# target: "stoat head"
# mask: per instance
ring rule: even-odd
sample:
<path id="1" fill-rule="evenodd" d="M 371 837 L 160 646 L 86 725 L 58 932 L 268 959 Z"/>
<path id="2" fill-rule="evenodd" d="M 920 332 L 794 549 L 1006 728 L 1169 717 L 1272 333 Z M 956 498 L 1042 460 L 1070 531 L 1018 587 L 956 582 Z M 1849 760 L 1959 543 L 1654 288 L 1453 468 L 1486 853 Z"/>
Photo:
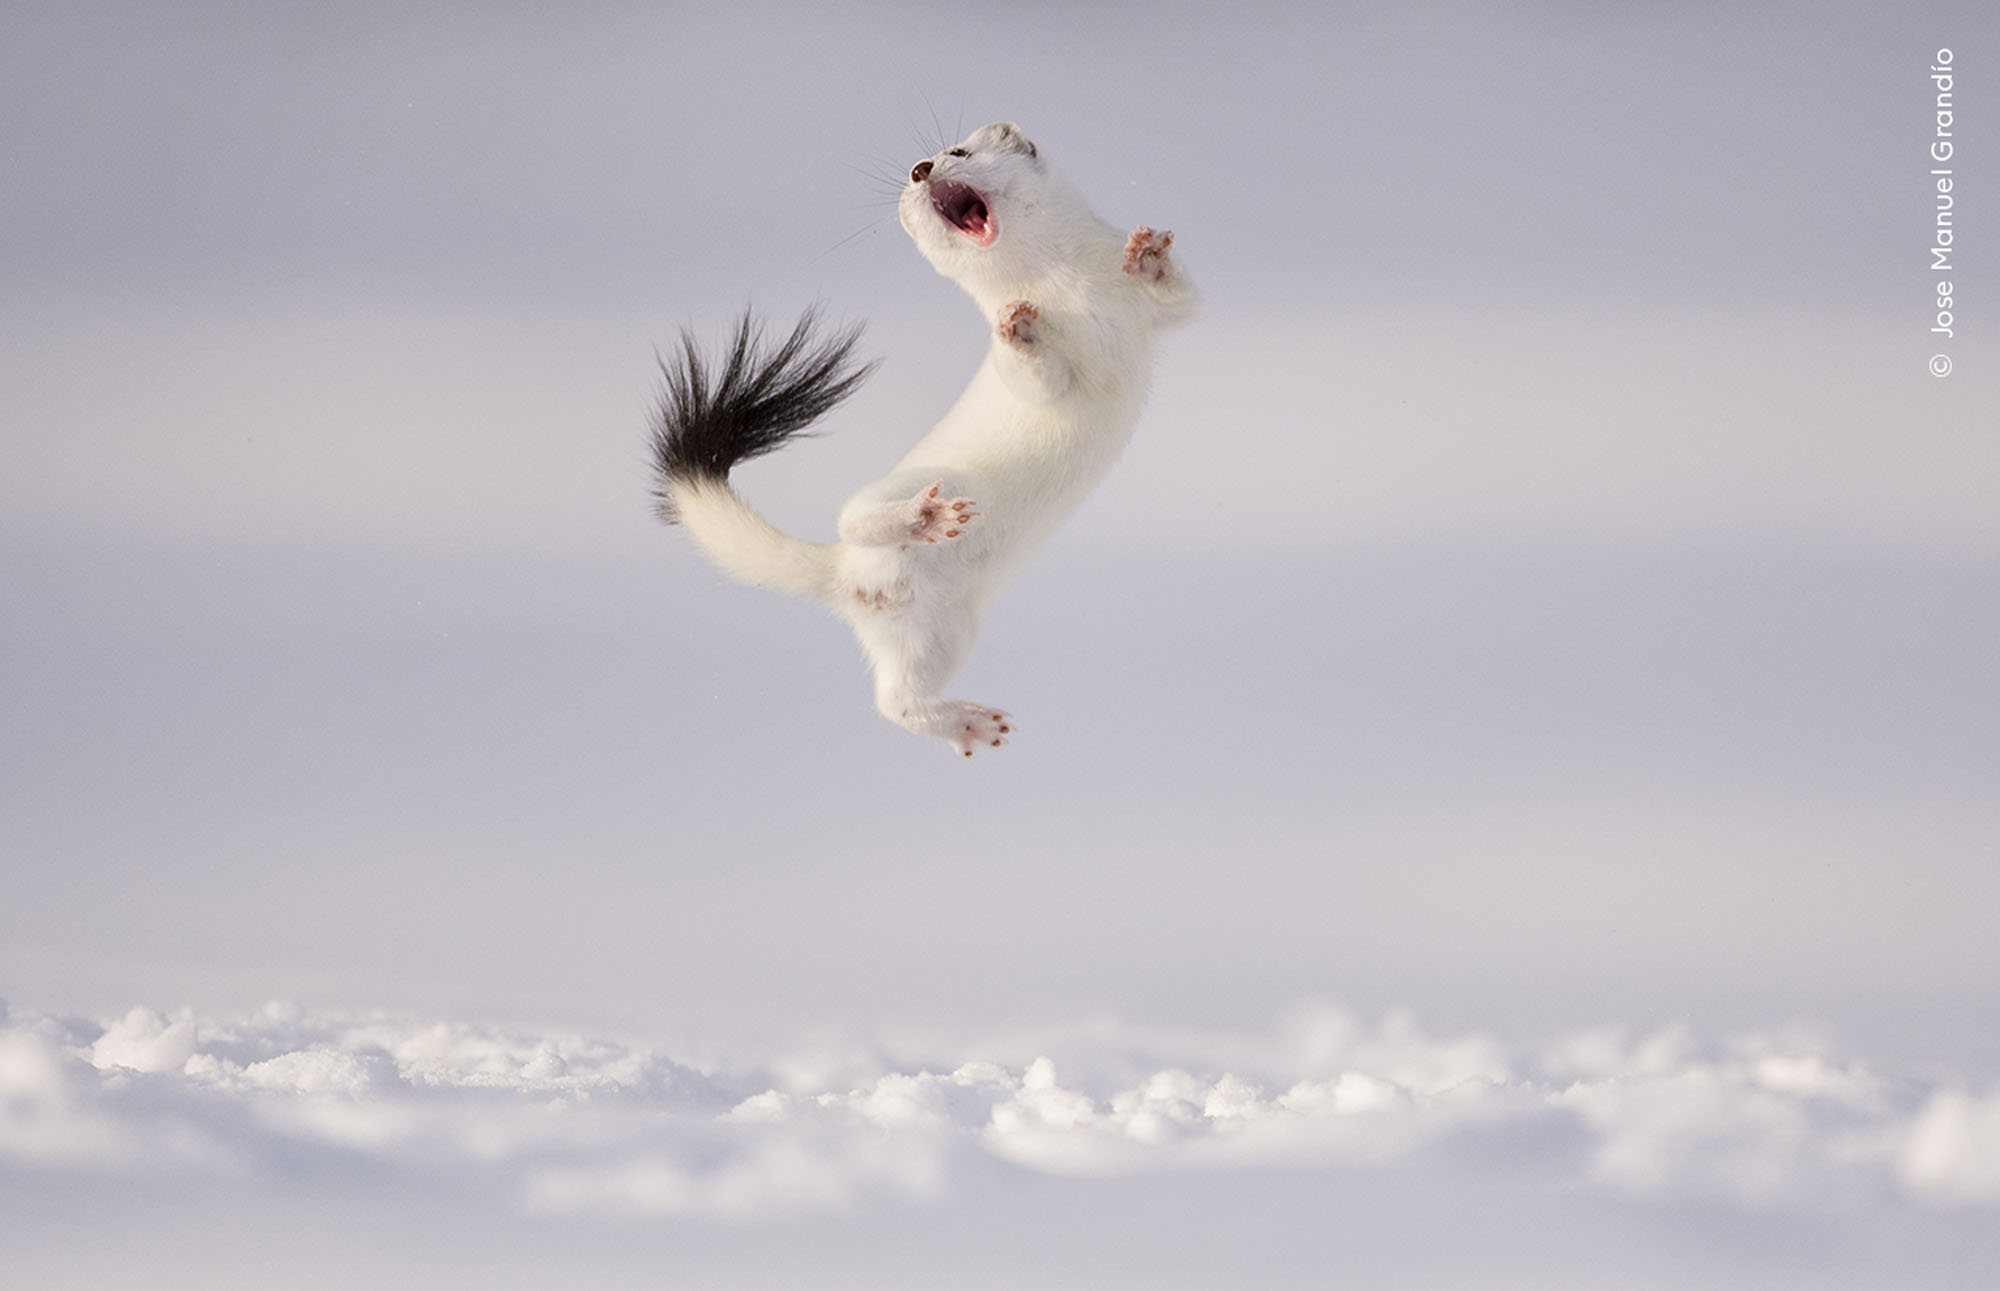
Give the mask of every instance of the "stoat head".
<path id="1" fill-rule="evenodd" d="M 981 281 L 1033 281 L 1050 264 L 1067 258 L 1078 219 L 1093 219 L 1070 189 L 1048 167 L 1033 143 L 1011 122 L 983 126 L 961 142 L 915 164 L 899 201 L 899 219 L 922 253 L 938 271 L 976 292 Z"/>

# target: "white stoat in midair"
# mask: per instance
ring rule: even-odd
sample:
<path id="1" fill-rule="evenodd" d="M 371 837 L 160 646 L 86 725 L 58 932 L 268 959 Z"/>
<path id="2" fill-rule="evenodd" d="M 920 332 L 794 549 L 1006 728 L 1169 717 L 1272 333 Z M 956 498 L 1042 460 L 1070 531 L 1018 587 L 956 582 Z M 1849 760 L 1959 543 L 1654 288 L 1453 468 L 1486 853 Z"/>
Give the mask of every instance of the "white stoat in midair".
<path id="1" fill-rule="evenodd" d="M 1098 217 L 1012 123 L 990 124 L 913 167 L 899 201 L 900 221 L 930 264 L 970 293 L 994 332 L 990 347 L 963 395 L 893 470 L 849 497 L 838 518 L 838 542 L 813 544 L 778 531 L 734 491 L 726 477 L 736 462 L 773 450 L 851 393 L 870 370 L 851 361 L 859 329 L 821 340 L 809 312 L 780 347 L 764 351 L 746 315 L 718 369 L 707 364 L 684 332 L 680 353 L 666 363 L 666 389 L 653 434 L 661 515 L 685 528 L 721 569 L 750 583 L 820 600 L 853 626 L 874 671 L 879 712 L 909 730 L 946 739 L 962 754 L 1005 743 L 1014 720 L 1001 709 L 944 696 L 943 689 L 969 656 L 985 602 L 1103 477 L 1132 434 L 1147 391 L 1155 333 L 1193 316 L 1196 294 L 1169 255 L 1172 233 L 1139 227 L 1127 235 Z"/>

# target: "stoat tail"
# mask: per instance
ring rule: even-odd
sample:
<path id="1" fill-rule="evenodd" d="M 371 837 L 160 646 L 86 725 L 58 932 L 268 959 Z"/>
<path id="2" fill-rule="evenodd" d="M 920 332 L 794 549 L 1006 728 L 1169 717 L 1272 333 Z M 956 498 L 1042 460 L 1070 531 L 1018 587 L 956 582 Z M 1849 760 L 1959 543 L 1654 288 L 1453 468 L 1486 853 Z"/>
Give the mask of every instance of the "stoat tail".
<path id="1" fill-rule="evenodd" d="M 874 363 L 855 365 L 852 354 L 861 330 L 854 326 L 830 338 L 818 336 L 818 311 L 808 310 L 783 343 L 768 353 L 749 313 L 740 320 L 717 373 L 703 358 L 692 337 L 683 330 L 679 355 L 661 360 L 666 384 L 653 428 L 658 513 L 666 523 L 683 525 L 713 562 L 738 579 L 774 590 L 818 599 L 828 591 L 834 570 L 834 545 L 808 542 L 781 532 L 750 506 L 727 482 L 735 464 L 777 450 L 852 393 L 872 371 Z"/>

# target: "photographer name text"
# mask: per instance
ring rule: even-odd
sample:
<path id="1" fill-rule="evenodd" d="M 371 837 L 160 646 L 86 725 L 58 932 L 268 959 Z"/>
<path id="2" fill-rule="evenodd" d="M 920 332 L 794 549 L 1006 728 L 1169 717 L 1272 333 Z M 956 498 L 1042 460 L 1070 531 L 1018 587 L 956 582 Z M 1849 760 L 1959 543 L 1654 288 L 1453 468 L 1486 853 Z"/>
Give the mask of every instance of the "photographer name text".
<path id="1" fill-rule="evenodd" d="M 1929 72 L 1934 89 L 1934 132 L 1929 145 L 1934 205 L 1933 239 L 1929 249 L 1931 274 L 1955 273 L 1956 180 L 1953 163 L 1957 142 L 1954 126 L 1954 54 L 1949 48 L 1938 49 Z M 1930 333 L 1948 340 L 1955 338 L 1954 283 L 1946 278 L 1935 283 L 1935 319 Z M 1939 376 L 1949 371 L 1949 360 L 1941 355 L 1933 357 L 1932 368 Z"/>

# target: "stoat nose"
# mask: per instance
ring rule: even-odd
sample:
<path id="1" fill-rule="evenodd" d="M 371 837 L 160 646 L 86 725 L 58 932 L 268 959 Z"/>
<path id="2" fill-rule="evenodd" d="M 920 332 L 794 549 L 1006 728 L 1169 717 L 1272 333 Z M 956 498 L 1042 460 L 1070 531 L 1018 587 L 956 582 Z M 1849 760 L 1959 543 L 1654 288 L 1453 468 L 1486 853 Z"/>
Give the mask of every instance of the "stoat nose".
<path id="1" fill-rule="evenodd" d="M 928 179 L 934 169 L 933 162 L 927 160 L 917 163 L 910 172 L 911 181 L 920 183 Z"/>

